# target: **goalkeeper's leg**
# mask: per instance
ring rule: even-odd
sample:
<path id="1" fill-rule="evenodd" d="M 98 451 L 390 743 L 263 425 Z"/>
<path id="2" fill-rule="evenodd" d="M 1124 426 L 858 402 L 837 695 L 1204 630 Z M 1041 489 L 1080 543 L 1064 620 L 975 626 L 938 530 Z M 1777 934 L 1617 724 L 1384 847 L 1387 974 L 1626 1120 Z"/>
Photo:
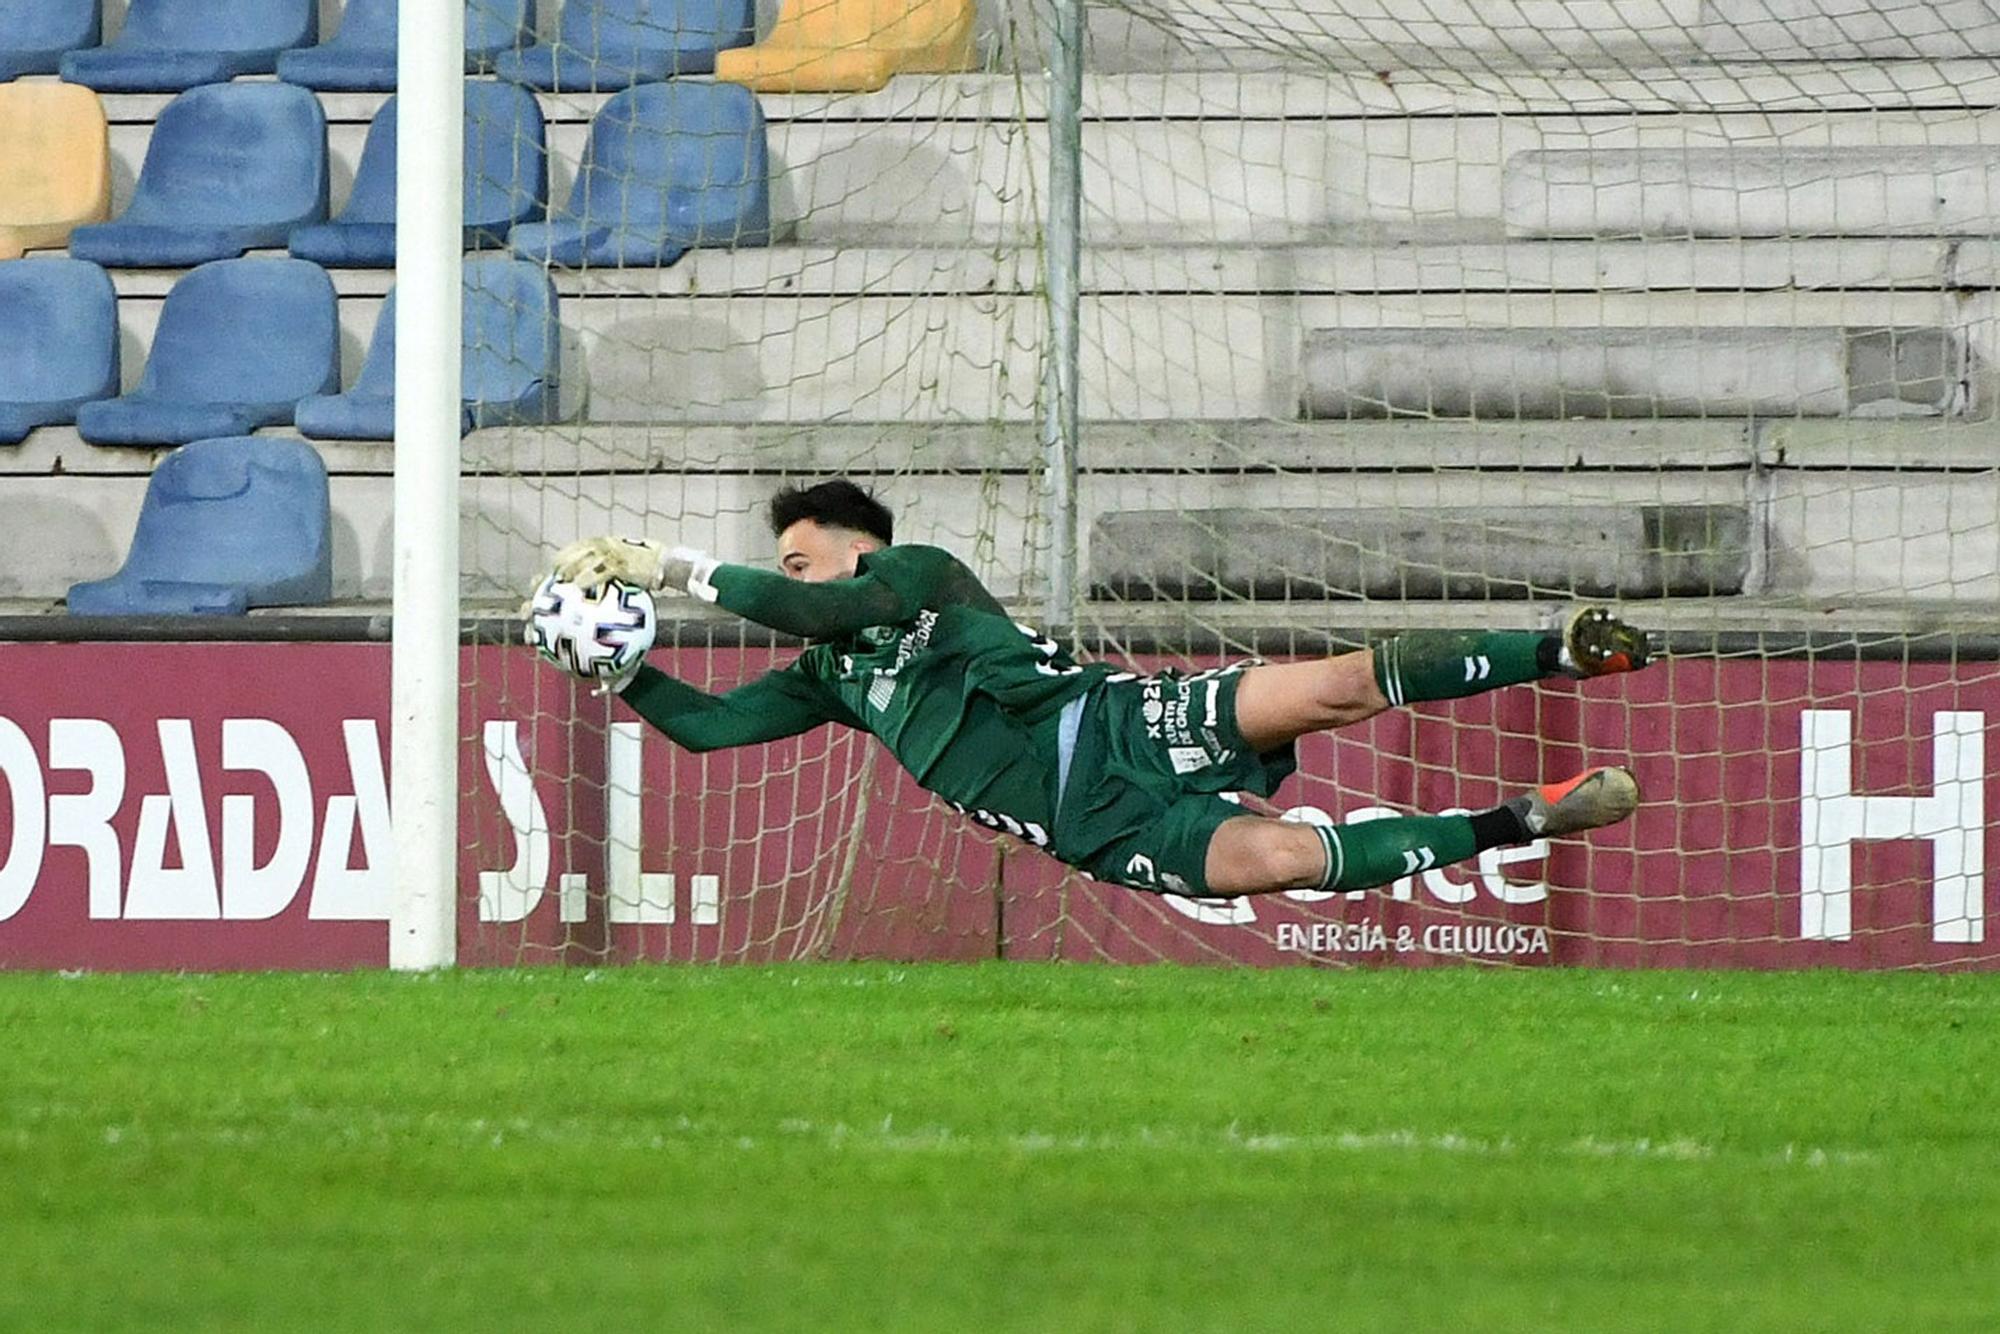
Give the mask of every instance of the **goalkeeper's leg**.
<path id="1" fill-rule="evenodd" d="M 1400 877 L 1471 858 L 1487 848 L 1582 832 L 1624 819 L 1636 808 L 1640 796 L 1633 776 L 1622 768 L 1601 768 L 1533 790 L 1492 809 L 1468 815 L 1396 817 L 1339 826 L 1298 824 L 1247 815 L 1229 818 L 1216 827 L 1205 854 L 1204 878 L 1208 894 L 1227 896 L 1297 889 L 1362 890 L 1386 884 Z"/>
<path id="2" fill-rule="evenodd" d="M 1653 653 L 1647 636 L 1600 607 L 1583 607 L 1571 613 L 1560 631 L 1409 632 L 1381 642 L 1369 649 L 1308 662 L 1262 665 L 1246 669 L 1236 691 L 1236 724 L 1245 741 L 1260 752 L 1275 749 L 1311 732 L 1352 725 L 1389 708 L 1424 701 L 1453 699 L 1554 676 L 1585 678 L 1635 670 L 1648 664 Z"/>

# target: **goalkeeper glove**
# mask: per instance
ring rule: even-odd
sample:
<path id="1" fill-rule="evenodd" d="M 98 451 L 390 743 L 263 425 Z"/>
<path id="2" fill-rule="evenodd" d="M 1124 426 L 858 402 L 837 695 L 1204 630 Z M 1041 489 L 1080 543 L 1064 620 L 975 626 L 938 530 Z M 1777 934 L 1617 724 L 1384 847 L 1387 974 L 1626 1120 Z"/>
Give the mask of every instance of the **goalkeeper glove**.
<path id="1" fill-rule="evenodd" d="M 709 581 L 720 561 L 704 552 L 688 547 L 667 548 L 662 543 L 647 539 L 596 537 L 573 542 L 557 554 L 553 571 L 559 580 L 590 587 L 612 578 L 639 585 L 651 591 L 683 591 L 705 602 L 716 602 L 717 591 Z"/>

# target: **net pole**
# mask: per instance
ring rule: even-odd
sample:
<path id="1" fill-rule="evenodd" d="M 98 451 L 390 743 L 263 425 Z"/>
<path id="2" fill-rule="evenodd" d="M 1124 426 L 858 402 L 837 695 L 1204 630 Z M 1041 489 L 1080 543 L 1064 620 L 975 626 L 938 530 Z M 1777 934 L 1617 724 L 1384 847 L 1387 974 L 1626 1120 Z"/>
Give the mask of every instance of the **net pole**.
<path id="1" fill-rule="evenodd" d="M 450 967 L 456 959 L 459 517 L 463 86 L 463 0 L 402 0 L 399 15 L 397 178 L 396 351 L 391 771 L 392 867 L 389 963 L 394 970 Z"/>
<path id="2" fill-rule="evenodd" d="M 1049 313 L 1048 340 L 1043 359 L 1041 439 L 1047 519 L 1051 537 L 1044 619 L 1048 626 L 1073 628 L 1077 623 L 1077 506 L 1080 378 L 1081 126 L 1083 55 L 1083 0 L 1055 0 L 1053 32 L 1047 74 L 1049 101 L 1050 185 L 1044 249 L 1044 284 Z"/>

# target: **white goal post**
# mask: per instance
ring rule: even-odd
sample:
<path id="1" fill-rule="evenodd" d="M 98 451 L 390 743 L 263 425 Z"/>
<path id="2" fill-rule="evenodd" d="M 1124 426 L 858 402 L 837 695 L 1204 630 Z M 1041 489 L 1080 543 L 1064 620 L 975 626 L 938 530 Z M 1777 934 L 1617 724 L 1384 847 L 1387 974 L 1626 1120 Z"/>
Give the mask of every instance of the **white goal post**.
<path id="1" fill-rule="evenodd" d="M 457 959 L 458 787 L 460 588 L 460 398 L 464 13 L 463 0 L 403 0 L 399 10 L 396 371 L 391 739 L 391 820 L 394 839 L 389 958 L 392 969 L 428 969 L 452 965 Z"/>

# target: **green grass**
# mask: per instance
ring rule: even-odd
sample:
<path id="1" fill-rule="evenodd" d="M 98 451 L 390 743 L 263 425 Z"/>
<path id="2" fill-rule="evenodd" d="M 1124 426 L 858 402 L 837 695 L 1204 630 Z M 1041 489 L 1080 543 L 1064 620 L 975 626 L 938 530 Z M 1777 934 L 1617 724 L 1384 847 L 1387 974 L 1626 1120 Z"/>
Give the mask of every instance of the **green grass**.
<path id="1" fill-rule="evenodd" d="M 0 976 L 0 1329 L 122 1328 L 691 1329 L 1992 1329 L 2000 1315 L 2000 977 L 1513 972 L 1353 972 L 830 965 L 388 976 Z"/>

